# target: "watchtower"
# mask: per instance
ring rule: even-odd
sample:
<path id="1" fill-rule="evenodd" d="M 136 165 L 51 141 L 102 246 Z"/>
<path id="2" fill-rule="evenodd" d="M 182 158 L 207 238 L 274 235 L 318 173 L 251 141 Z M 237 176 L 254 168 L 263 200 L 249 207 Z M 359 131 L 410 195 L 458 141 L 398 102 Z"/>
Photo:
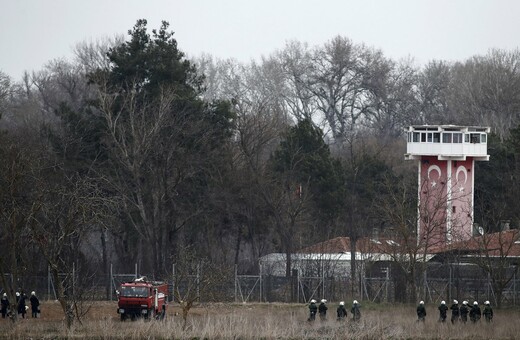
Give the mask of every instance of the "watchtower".
<path id="1" fill-rule="evenodd" d="M 405 160 L 416 160 L 418 167 L 418 213 L 417 228 L 418 242 L 428 246 L 440 246 L 470 238 L 473 232 L 474 180 L 474 167 L 475 161 L 489 161 L 489 156 L 487 152 L 487 135 L 490 131 L 489 127 L 459 126 L 449 125 L 418 125 L 409 127 L 407 131 L 407 152 L 405 156 Z"/>

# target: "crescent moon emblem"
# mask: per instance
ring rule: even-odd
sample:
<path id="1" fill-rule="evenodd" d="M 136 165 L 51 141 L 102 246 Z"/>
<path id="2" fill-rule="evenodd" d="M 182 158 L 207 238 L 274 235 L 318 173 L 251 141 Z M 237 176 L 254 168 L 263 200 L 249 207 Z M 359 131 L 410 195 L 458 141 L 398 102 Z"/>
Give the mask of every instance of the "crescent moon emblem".
<path id="1" fill-rule="evenodd" d="M 456 174 L 456 178 L 458 183 L 459 175 L 459 174 L 461 171 L 464 175 L 464 184 L 466 184 L 468 176 L 467 171 L 467 169 L 463 166 L 459 166 L 457 169 Z"/>
<path id="2" fill-rule="evenodd" d="M 438 172 L 438 176 L 440 179 L 441 175 L 441 170 L 439 166 L 437 165 L 431 165 L 428 169 L 428 178 L 430 181 L 430 173 L 434 170 Z"/>

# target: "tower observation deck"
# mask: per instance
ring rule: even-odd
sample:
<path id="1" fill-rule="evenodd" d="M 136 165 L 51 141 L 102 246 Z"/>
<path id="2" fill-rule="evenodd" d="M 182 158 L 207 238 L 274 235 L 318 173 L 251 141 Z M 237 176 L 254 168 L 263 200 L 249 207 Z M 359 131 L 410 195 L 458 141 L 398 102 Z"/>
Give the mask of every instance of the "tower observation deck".
<path id="1" fill-rule="evenodd" d="M 441 125 L 437 126 L 427 125 L 421 125 L 419 126 L 410 126 L 407 131 L 407 153 L 404 155 L 406 160 L 419 159 L 424 156 L 436 156 L 440 160 L 466 160 L 467 157 L 471 157 L 475 160 L 488 161 L 490 156 L 487 153 L 487 134 L 491 129 L 488 127 L 466 127 L 450 125 Z"/>

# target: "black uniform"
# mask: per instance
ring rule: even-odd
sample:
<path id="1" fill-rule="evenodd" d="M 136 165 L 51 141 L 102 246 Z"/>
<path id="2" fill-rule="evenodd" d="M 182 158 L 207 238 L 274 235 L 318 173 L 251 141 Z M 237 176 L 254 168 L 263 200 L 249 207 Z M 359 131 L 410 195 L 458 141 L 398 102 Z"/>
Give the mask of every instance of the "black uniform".
<path id="1" fill-rule="evenodd" d="M 18 314 L 21 314 L 22 318 L 25 318 L 26 310 L 26 300 L 27 296 L 22 292 L 17 298 L 17 306 Z"/>
<path id="2" fill-rule="evenodd" d="M 423 321 L 424 323 L 425 319 L 426 315 L 427 315 L 426 310 L 424 306 L 424 304 L 419 304 L 417 308 L 417 311 L 418 321 Z"/>
<path id="3" fill-rule="evenodd" d="M 445 304 L 442 304 L 438 307 L 439 311 L 439 320 L 440 322 L 444 322 L 446 321 L 448 308 Z"/>
<path id="4" fill-rule="evenodd" d="M 353 320 L 356 321 L 360 320 L 361 315 L 359 307 L 360 306 L 356 303 L 354 303 L 351 309 L 351 313 L 353 314 Z"/>
<path id="5" fill-rule="evenodd" d="M 347 311 L 344 305 L 339 305 L 337 308 L 337 319 L 338 321 L 343 320 L 345 320 L 347 316 Z"/>
<path id="6" fill-rule="evenodd" d="M 487 304 L 484 309 L 483 314 L 487 322 L 491 322 L 493 318 L 493 311 L 490 305 L 488 304 Z"/>
<path id="7" fill-rule="evenodd" d="M 460 313 L 461 321 L 466 324 L 469 311 L 469 306 L 468 308 L 467 304 L 463 304 L 460 308 Z"/>
<path id="8" fill-rule="evenodd" d="M 33 318 L 37 318 L 38 317 L 39 309 L 39 304 L 40 306 L 39 300 L 36 296 L 35 294 L 32 294 L 30 298 L 31 309 L 32 311 L 32 316 Z"/>
<path id="9" fill-rule="evenodd" d="M 324 302 L 321 302 L 318 308 L 319 312 L 320 319 L 322 320 L 326 320 L 326 315 L 328 308 Z"/>
<path id="10" fill-rule="evenodd" d="M 470 320 L 474 323 L 478 322 L 480 319 L 482 314 L 481 311 L 480 307 L 477 305 L 473 305 L 471 308 L 469 315 L 470 316 Z"/>
<path id="11" fill-rule="evenodd" d="M 458 321 L 460 316 L 460 309 L 458 304 L 454 303 L 453 303 L 450 308 L 452 312 L 451 318 L 451 322 L 454 323 Z"/>
<path id="12" fill-rule="evenodd" d="M 317 311 L 318 308 L 314 302 L 311 302 L 309 306 L 309 313 L 310 313 L 308 321 L 314 321 Z"/>
<path id="13" fill-rule="evenodd" d="M 7 296 L 3 296 L 1 300 L 1 310 L 2 318 L 5 318 L 7 314 L 10 304 Z"/>

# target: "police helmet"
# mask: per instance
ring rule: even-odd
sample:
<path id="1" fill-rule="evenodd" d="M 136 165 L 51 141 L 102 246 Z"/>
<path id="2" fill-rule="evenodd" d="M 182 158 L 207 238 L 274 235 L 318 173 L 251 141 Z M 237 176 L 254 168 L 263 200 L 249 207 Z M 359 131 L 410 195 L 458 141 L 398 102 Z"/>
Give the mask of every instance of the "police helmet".
<path id="1" fill-rule="evenodd" d="M 340 301 L 342 302 L 338 303 L 342 306 L 345 304 L 344 301 Z"/>

